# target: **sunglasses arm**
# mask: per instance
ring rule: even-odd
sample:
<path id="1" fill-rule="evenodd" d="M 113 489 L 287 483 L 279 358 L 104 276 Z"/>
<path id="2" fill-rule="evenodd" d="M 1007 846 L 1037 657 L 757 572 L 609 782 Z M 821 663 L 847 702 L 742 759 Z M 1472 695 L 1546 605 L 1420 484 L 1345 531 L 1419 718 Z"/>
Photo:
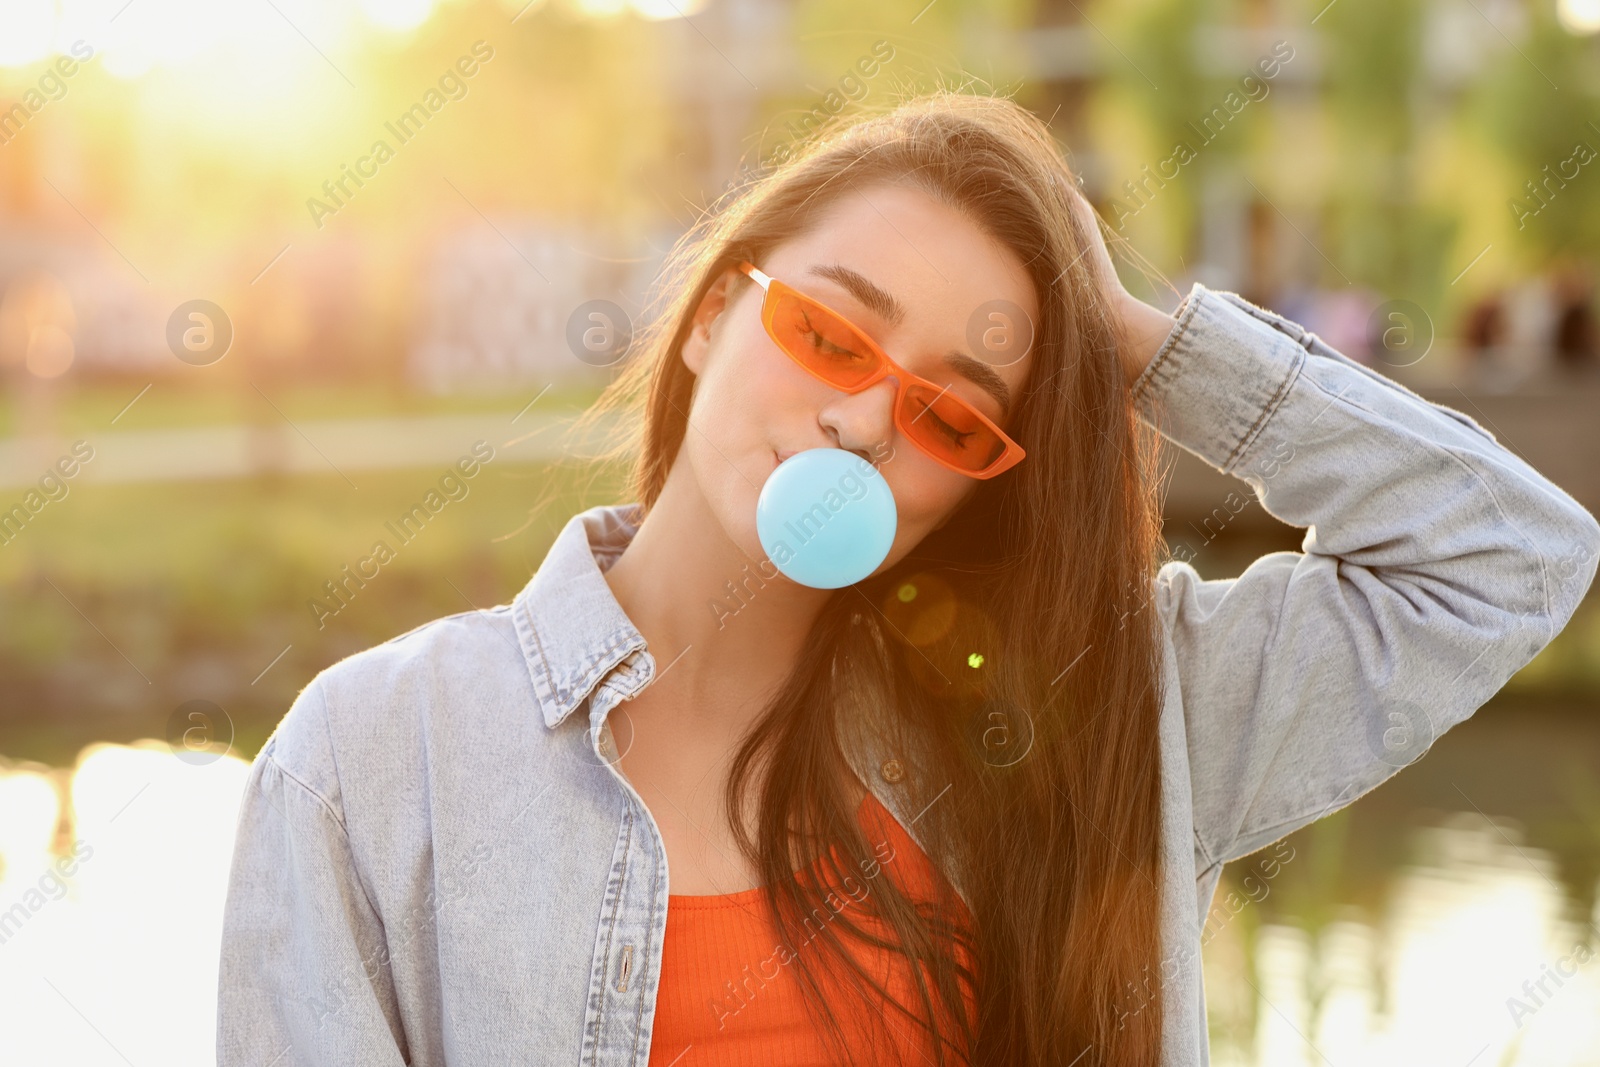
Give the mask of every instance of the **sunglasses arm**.
<path id="1" fill-rule="evenodd" d="M 752 265 L 747 262 L 740 264 L 740 269 L 758 283 L 765 292 L 772 280 L 769 276 Z"/>

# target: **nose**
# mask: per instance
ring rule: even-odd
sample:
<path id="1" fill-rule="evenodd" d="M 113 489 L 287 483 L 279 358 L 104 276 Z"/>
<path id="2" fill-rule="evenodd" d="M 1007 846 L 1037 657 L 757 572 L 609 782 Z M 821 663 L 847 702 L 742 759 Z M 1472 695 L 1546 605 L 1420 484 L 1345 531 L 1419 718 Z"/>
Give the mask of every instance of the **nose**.
<path id="1" fill-rule="evenodd" d="M 818 419 L 839 447 L 862 456 L 870 462 L 882 462 L 894 434 L 893 405 L 898 388 L 898 376 L 891 375 L 864 390 L 851 394 L 835 391 L 819 412 Z"/>

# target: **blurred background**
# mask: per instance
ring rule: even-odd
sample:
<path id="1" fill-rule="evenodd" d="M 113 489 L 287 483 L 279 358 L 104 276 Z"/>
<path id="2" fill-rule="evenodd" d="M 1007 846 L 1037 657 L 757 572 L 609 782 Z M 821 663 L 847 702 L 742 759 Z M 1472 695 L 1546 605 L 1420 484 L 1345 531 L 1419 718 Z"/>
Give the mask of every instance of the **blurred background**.
<path id="1" fill-rule="evenodd" d="M 736 181 L 766 168 L 825 124 L 943 84 L 1010 94 L 1048 120 L 1103 216 L 1169 282 L 1125 268 L 1129 288 L 1170 311 L 1195 280 L 1237 292 L 1305 324 L 1343 352 L 1470 416 L 1592 510 L 1600 511 L 1600 399 L 1594 285 L 1600 246 L 1600 0 L 1315 0 L 1296 2 L 841 0 L 6 0 L 0 7 L 0 974 L 0 1064 L 212 1063 L 219 922 L 237 804 L 248 764 L 306 681 L 329 663 L 442 615 L 510 601 L 573 512 L 622 499 L 620 480 L 585 464 L 589 443 L 563 431 L 628 354 L 575 339 L 595 320 L 626 334 L 647 313 L 651 282 L 669 246 Z M 1438 741 L 1424 760 L 1355 805 L 1228 870 L 1204 937 L 1213 1057 L 1217 1064 L 1600 1064 L 1600 614 L 1593 594 L 1563 633 L 1476 716 Z M 1259 553 L 1300 545 L 1235 482 L 1178 453 L 1167 485 L 1167 538 L 1206 577 L 1232 577 Z M 479 460 L 472 478 L 448 477 L 462 458 Z"/>

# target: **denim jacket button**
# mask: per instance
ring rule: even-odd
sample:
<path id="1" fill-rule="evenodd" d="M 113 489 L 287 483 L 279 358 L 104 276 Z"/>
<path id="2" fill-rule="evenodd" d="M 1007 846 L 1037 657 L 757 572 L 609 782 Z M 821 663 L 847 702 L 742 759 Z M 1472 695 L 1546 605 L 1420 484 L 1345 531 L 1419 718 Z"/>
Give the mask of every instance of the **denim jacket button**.
<path id="1" fill-rule="evenodd" d="M 904 777 L 904 767 L 900 760 L 892 758 L 884 761 L 880 767 L 880 772 L 884 780 L 892 784 L 900 782 Z"/>

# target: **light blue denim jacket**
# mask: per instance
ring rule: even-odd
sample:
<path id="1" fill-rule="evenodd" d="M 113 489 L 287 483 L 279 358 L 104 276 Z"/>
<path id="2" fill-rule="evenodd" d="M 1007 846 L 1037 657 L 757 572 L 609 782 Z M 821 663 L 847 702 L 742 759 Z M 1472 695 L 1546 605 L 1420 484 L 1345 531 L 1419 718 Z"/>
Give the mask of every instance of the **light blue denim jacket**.
<path id="1" fill-rule="evenodd" d="M 607 715 L 661 669 L 601 576 L 634 535 L 635 506 L 593 507 L 569 520 L 536 573 L 510 604 L 439 619 L 336 663 L 311 679 L 254 761 L 241 807 L 225 910 L 217 1034 L 219 1067 L 544 1064 L 643 1067 L 649 1055 L 669 888 L 666 856 L 652 814 L 614 766 Z M 1600 553 L 1600 527 L 1591 515 L 1464 414 L 1432 403 L 1338 353 L 1299 326 L 1230 294 L 1194 285 L 1168 339 L 1134 387 L 1141 414 L 1172 441 L 1249 485 L 1269 514 L 1306 531 L 1300 552 L 1270 552 L 1233 579 L 1204 580 L 1182 559 L 1162 565 L 1149 594 L 1163 625 L 1161 974 L 1124 997 L 1124 1012 L 1140 1011 L 1160 983 L 1166 1067 L 1209 1062 L 1199 943 L 1222 867 L 1367 793 L 1481 705 L 1561 630 L 1592 580 Z M 891 753 L 867 731 L 848 748 L 856 772 L 903 826 L 910 826 L 906 786 L 877 772 Z"/>

